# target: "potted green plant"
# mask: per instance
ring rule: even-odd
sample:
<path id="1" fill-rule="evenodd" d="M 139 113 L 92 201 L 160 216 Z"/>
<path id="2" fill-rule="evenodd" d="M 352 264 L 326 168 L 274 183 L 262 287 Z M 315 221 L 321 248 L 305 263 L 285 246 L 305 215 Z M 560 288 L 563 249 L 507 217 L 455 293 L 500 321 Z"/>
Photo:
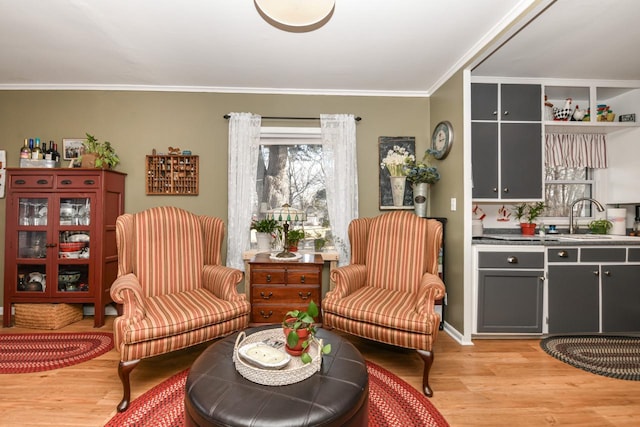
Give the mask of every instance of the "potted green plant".
<path id="1" fill-rule="evenodd" d="M 316 328 L 314 325 L 314 318 L 318 316 L 319 310 L 315 302 L 311 300 L 306 310 L 293 310 L 286 313 L 282 324 L 286 340 L 285 350 L 290 354 L 294 356 L 300 356 L 303 363 L 310 363 L 313 359 L 307 352 L 311 343 L 315 338 Z M 331 344 L 327 344 L 322 347 L 322 354 L 328 354 L 331 352 Z"/>
<path id="2" fill-rule="evenodd" d="M 280 224 L 277 220 L 273 219 L 265 219 L 259 220 L 253 220 L 251 224 L 250 229 L 256 231 L 256 236 L 258 251 L 267 251 L 271 250 L 271 245 L 272 241 L 276 234 L 281 228 Z"/>
<path id="3" fill-rule="evenodd" d="M 287 244 L 289 252 L 294 252 L 298 250 L 298 245 L 299 241 L 305 238 L 305 232 L 302 230 L 293 229 L 295 230 L 289 230 L 287 234 Z"/>
<path id="4" fill-rule="evenodd" d="M 84 152 L 81 157 L 81 163 L 82 167 L 93 168 L 113 168 L 121 161 L 109 141 L 99 142 L 93 135 L 86 133 L 86 139 L 83 143 L 84 148 Z"/>
<path id="5" fill-rule="evenodd" d="M 513 207 L 514 218 L 519 221 L 521 229 L 522 235 L 534 235 L 536 226 L 534 222 L 538 217 L 540 217 L 547 205 L 543 202 L 538 202 L 534 203 L 522 203 Z"/>
<path id="6" fill-rule="evenodd" d="M 601 219 L 592 221 L 587 225 L 592 234 L 607 234 L 608 230 L 613 226 L 612 222 L 606 219 Z"/>

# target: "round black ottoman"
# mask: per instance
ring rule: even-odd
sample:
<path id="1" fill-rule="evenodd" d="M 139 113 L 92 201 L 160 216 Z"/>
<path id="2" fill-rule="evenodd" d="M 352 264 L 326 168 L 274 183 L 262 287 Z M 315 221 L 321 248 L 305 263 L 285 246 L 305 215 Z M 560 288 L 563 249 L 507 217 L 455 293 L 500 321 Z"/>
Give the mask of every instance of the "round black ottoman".
<path id="1" fill-rule="evenodd" d="M 324 355 L 321 370 L 304 381 L 284 386 L 266 386 L 254 383 L 244 378 L 236 371 L 232 358 L 237 333 L 214 343 L 199 356 L 191 368 L 187 379 L 185 399 L 186 426 L 257 426 L 261 427 L 310 426 L 368 426 L 368 376 L 365 361 L 354 345 L 331 332 L 319 328 L 317 336 L 333 346 L 331 354 Z M 278 326 L 270 326 L 245 330 L 247 336 L 257 331 Z"/>

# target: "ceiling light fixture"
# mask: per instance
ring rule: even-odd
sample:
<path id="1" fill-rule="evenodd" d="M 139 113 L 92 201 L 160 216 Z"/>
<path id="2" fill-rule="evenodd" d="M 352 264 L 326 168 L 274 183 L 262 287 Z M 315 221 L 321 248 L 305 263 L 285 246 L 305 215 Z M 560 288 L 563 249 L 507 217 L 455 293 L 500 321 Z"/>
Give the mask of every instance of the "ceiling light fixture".
<path id="1" fill-rule="evenodd" d="M 289 31 L 310 31 L 318 28 L 326 23 L 330 18 L 333 12 L 335 4 L 335 0 L 254 0 L 257 8 L 263 18 L 276 27 Z"/>

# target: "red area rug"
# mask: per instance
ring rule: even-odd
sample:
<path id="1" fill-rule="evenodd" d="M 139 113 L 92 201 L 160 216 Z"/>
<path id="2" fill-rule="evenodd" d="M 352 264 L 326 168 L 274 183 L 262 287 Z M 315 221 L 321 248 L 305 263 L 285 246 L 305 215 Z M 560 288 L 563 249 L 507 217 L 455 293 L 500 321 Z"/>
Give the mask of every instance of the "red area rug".
<path id="1" fill-rule="evenodd" d="M 367 368 L 369 375 L 369 427 L 443 427 L 449 425 L 444 418 L 425 396 L 398 377 L 387 370 L 367 360 Z M 188 369 L 177 374 L 153 388 L 132 402 L 129 408 L 126 412 L 118 414 L 107 423 L 105 427 L 141 426 L 167 426 L 178 427 L 185 426 L 184 417 L 184 401 L 185 387 Z"/>
<path id="2" fill-rule="evenodd" d="M 10 374 L 36 372 L 57 369 L 81 363 L 101 355 L 113 349 L 112 333 L 96 332 L 94 333 L 47 333 L 25 334 L 0 334 L 0 374 Z"/>

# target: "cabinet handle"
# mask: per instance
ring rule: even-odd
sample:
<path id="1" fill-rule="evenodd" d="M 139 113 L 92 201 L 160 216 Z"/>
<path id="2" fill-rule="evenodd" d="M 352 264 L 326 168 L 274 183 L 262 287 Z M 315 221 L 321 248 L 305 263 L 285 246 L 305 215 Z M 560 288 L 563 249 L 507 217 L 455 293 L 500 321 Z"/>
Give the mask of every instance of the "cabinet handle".
<path id="1" fill-rule="evenodd" d="M 64 180 L 62 180 L 61 183 L 63 185 L 70 185 L 72 184 L 72 180 L 66 179 Z"/>
<path id="2" fill-rule="evenodd" d="M 88 179 L 84 181 L 84 184 L 87 185 L 91 185 L 95 184 L 95 180 Z"/>
<path id="3" fill-rule="evenodd" d="M 48 184 L 48 180 L 44 179 L 40 179 L 35 182 L 40 185 L 44 185 Z"/>
<path id="4" fill-rule="evenodd" d="M 269 292 L 268 296 L 267 294 L 266 296 L 264 292 L 261 292 L 260 294 L 263 299 L 267 299 L 267 300 L 271 298 L 273 294 L 271 293 L 273 292 Z"/>
<path id="5" fill-rule="evenodd" d="M 23 185 L 27 183 L 26 182 L 24 179 L 19 179 L 15 181 L 15 184 L 19 185 Z"/>
<path id="6" fill-rule="evenodd" d="M 609 277 L 611 276 L 611 272 L 609 270 L 605 270 L 604 274 Z"/>
<path id="7" fill-rule="evenodd" d="M 505 110 L 504 113 L 505 116 L 509 115 L 509 111 L 507 110 Z"/>
<path id="8" fill-rule="evenodd" d="M 266 279 L 267 282 L 271 282 L 272 279 L 270 274 L 267 274 Z"/>
<path id="9" fill-rule="evenodd" d="M 511 264 L 517 264 L 518 262 L 518 258 L 515 256 L 510 256 L 507 258 L 507 262 Z"/>
<path id="10" fill-rule="evenodd" d="M 568 258 L 569 256 L 567 251 L 563 250 L 562 250 L 558 252 L 557 255 L 560 258 Z"/>
<path id="11" fill-rule="evenodd" d="M 492 114 L 493 116 L 497 116 L 497 110 L 494 110 Z"/>
<path id="12" fill-rule="evenodd" d="M 46 246 L 44 247 L 48 248 L 52 248 L 57 246 L 57 244 L 55 243 L 49 243 L 44 245 Z"/>
<path id="13" fill-rule="evenodd" d="M 301 283 L 305 283 L 305 275 L 302 275 L 300 281 Z"/>
<path id="14" fill-rule="evenodd" d="M 509 188 L 507 187 L 506 186 L 503 190 L 504 193 L 508 193 L 509 192 Z"/>
<path id="15" fill-rule="evenodd" d="M 301 292 L 299 292 L 299 295 L 302 300 L 306 300 L 311 296 L 311 292 L 307 292 L 307 294 L 305 295 Z"/>
<path id="16" fill-rule="evenodd" d="M 497 187 L 494 187 L 493 190 L 494 193 L 497 193 L 498 191 Z"/>
<path id="17" fill-rule="evenodd" d="M 261 309 L 260 314 L 263 318 L 267 319 L 271 317 L 273 313 L 274 312 L 270 310 L 268 314 L 265 314 L 264 310 L 262 310 Z"/>
<path id="18" fill-rule="evenodd" d="M 598 270 L 594 270 L 593 273 L 595 276 L 599 276 L 599 272 Z"/>

